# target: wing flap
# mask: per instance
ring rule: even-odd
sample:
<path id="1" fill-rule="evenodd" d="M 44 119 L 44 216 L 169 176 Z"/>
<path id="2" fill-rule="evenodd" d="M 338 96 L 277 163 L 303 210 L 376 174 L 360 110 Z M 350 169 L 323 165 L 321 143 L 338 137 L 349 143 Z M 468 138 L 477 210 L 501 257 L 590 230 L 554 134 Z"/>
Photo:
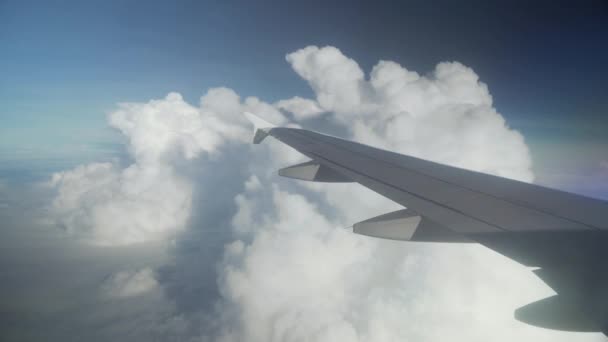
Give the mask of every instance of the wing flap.
<path id="1" fill-rule="evenodd" d="M 279 175 L 284 177 L 307 181 L 336 183 L 353 182 L 352 180 L 330 168 L 315 161 L 310 161 L 303 163 L 280 169 L 278 172 Z"/>

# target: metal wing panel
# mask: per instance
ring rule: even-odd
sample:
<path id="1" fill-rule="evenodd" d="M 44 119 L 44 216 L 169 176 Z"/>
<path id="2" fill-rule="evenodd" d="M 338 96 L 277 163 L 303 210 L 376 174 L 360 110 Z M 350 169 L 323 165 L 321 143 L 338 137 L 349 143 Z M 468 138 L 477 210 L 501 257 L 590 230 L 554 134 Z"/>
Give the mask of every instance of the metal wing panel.
<path id="1" fill-rule="evenodd" d="M 350 168 L 346 168 L 330 160 L 315 154 L 308 155 L 333 168 L 366 187 L 396 202 L 411 208 L 424 215 L 432 218 L 437 222 L 446 226 L 458 233 L 472 234 L 477 233 L 492 233 L 501 232 L 500 228 L 461 213 L 424 198 L 420 197 L 372 177 L 357 172 Z"/>
<path id="2" fill-rule="evenodd" d="M 356 178 L 352 175 L 346 175 L 365 186 L 386 196 L 405 206 L 410 207 L 433 219 L 437 219 L 434 215 L 446 217 L 441 223 L 460 233 L 478 233 L 482 226 L 486 232 L 511 231 L 565 230 L 585 230 L 594 228 L 571 220 L 477 191 L 446 181 L 406 167 L 385 161 L 379 152 L 385 152 L 377 149 L 367 150 L 362 145 L 304 130 L 278 128 L 271 131 L 272 135 L 320 162 L 343 173 L 357 173 Z M 429 207 L 430 213 L 424 213 L 417 206 Z M 398 192 L 398 195 L 389 196 L 389 192 Z M 402 156 L 407 160 L 412 157 Z M 439 165 L 433 162 L 430 166 Z M 471 220 L 478 222 L 472 225 Z M 455 220 L 455 216 L 461 218 Z"/>
<path id="3" fill-rule="evenodd" d="M 608 207 L 608 202 L 527 183 L 445 165 L 417 158 L 375 148 L 365 145 L 313 132 L 300 130 L 301 133 L 317 140 L 332 144 L 352 152 L 364 154 L 375 160 L 380 160 L 387 163 L 416 172 L 422 173 L 430 177 L 490 196 L 499 198 L 512 203 L 531 208 L 587 226 L 602 229 L 608 229 L 608 221 L 607 217 Z"/>

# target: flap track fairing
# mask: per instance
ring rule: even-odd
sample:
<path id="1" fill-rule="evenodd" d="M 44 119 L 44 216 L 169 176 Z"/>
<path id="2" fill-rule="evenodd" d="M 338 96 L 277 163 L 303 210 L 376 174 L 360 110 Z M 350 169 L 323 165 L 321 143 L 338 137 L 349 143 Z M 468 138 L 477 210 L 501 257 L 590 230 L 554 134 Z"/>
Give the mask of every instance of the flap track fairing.
<path id="1" fill-rule="evenodd" d="M 449 229 L 409 209 L 404 209 L 382 215 L 357 223 L 353 227 L 353 232 L 358 234 L 386 239 L 410 241 L 431 242 L 473 242 L 465 237 L 452 231 Z"/>

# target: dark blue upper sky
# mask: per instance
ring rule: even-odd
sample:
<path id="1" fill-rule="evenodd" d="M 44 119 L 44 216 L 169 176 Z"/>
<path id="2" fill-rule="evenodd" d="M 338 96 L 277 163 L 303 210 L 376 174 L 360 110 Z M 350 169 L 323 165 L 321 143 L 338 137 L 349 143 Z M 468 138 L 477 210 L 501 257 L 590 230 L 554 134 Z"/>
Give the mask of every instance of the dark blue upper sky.
<path id="1" fill-rule="evenodd" d="M 170 91 L 182 92 L 193 103 L 210 86 L 229 86 L 242 95 L 255 95 L 267 101 L 311 93 L 307 86 L 289 67 L 284 58 L 285 54 L 308 45 L 333 45 L 357 61 L 367 72 L 380 59 L 395 60 L 407 68 L 423 73 L 429 72 L 438 61 L 455 60 L 473 68 L 489 86 L 497 108 L 512 126 L 523 131 L 537 157 L 548 148 L 542 146 L 570 141 L 584 151 L 586 144 L 593 144 L 593 158 L 598 158 L 598 146 L 606 147 L 608 100 L 608 5 L 603 1 L 560 2 L 556 1 L 470 1 L 462 4 L 450 1 L 341 2 L 311 1 L 300 2 L 220 1 L 120 1 L 87 2 L 69 1 L 1 1 L 0 6 L 0 75 L 0 119 L 0 150 L 16 150 L 37 155 L 64 150 L 74 154 L 74 145 L 108 143 L 104 114 L 120 101 L 143 101 L 163 96 Z"/>

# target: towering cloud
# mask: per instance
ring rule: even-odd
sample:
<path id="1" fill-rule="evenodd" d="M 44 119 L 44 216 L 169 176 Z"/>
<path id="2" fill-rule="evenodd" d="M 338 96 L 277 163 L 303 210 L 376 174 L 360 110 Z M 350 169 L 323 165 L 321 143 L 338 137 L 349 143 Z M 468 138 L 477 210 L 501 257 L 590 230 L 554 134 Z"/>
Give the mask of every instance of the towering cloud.
<path id="1" fill-rule="evenodd" d="M 109 115 L 110 125 L 121 131 L 128 140 L 128 150 L 133 163 L 125 167 L 114 163 L 95 163 L 78 167 L 73 170 L 53 174 L 51 185 L 57 189 L 57 195 L 52 204 L 52 209 L 58 221 L 71 234 L 96 244 L 119 245 L 169 238 L 176 232 L 184 228 L 191 214 L 193 179 L 183 174 L 180 167 L 198 157 L 216 154 L 225 142 L 246 142 L 249 138 L 249 129 L 241 118 L 241 111 L 246 110 L 260 112 L 280 123 L 283 116 L 270 105 L 251 97 L 242 102 L 234 91 L 224 88 L 214 88 L 202 97 L 200 107 L 195 107 L 185 102 L 178 93 L 170 93 L 166 98 L 145 103 L 125 103 Z"/>
<path id="2" fill-rule="evenodd" d="M 510 341 L 519 337 L 540 340 L 571 340 L 571 335 L 538 329 L 513 321 L 512 312 L 516 307 L 550 294 L 550 290 L 522 267 L 480 246 L 410 244 L 358 237 L 341 228 L 372 215 L 393 210 L 394 204 L 356 185 L 336 185 L 300 184 L 317 195 L 308 197 L 306 189 L 279 189 L 275 175 L 258 174 L 261 186 L 249 187 L 235 199 L 239 209 L 233 222 L 237 231 L 245 236 L 227 247 L 221 282 L 225 301 L 222 339 L 228 341 L 392 341 L 396 340 L 439 341 L 448 337 L 457 341 Z M 358 64 L 333 47 L 318 48 L 313 46 L 288 54 L 287 59 L 298 74 L 308 81 L 315 92 L 318 107 L 357 140 L 433 160 L 527 181 L 532 181 L 529 153 L 521 135 L 510 129 L 494 108 L 487 88 L 472 70 L 459 63 L 440 63 L 429 76 L 421 76 L 393 62 L 383 61 L 376 65 L 367 79 Z M 273 152 L 274 164 L 287 164 L 294 161 L 291 152 L 276 149 L 270 141 L 265 143 Z"/>
<path id="3" fill-rule="evenodd" d="M 345 125 L 357 140 L 431 160 L 526 181 L 532 181 L 530 157 L 522 136 L 517 132 L 508 128 L 504 119 L 492 106 L 492 98 L 486 85 L 481 82 L 473 70 L 457 62 L 440 62 L 429 76 L 422 76 L 391 61 L 381 61 L 372 69 L 368 82 L 358 64 L 333 47 L 318 48 L 313 46 L 302 49 L 288 55 L 287 59 L 295 71 L 307 81 L 316 93 L 318 104 L 323 110 L 333 112 L 335 120 Z"/>
<path id="4" fill-rule="evenodd" d="M 365 102 L 364 95 L 364 74 L 355 61 L 343 55 L 337 48 L 327 47 L 320 49 L 315 46 L 310 46 L 292 53 L 288 54 L 286 58 L 296 73 L 308 82 L 315 92 L 319 105 L 326 110 L 342 114 L 348 113 L 357 114 Z"/>
<path id="5" fill-rule="evenodd" d="M 231 223 L 234 240 L 226 246 L 224 257 L 218 268 L 220 292 L 213 321 L 204 337 L 227 341 L 435 341 L 449 338 L 458 341 L 511 341 L 517 338 L 554 341 L 561 336 L 570 341 L 572 336 L 541 330 L 514 322 L 512 309 L 547 294 L 550 290 L 519 265 L 478 246 L 408 244 L 355 236 L 343 228 L 372 215 L 394 210 L 395 204 L 357 185 L 325 185 L 291 182 L 278 182 L 273 168 L 298 161 L 302 156 L 270 140 L 232 159 L 238 159 L 246 177 L 229 181 L 242 183 L 242 192 L 233 194 L 236 211 L 224 221 Z M 293 98 L 277 101 L 274 106 L 252 97 L 242 100 L 233 90 L 222 88 L 210 89 L 197 107 L 188 104 L 177 94 L 169 94 L 165 99 L 135 104 L 125 104 L 109 116 L 110 123 L 126 136 L 132 164 L 124 167 L 116 163 L 97 163 L 56 174 L 51 181 L 58 193 L 53 205 L 57 220 L 71 233 L 99 244 L 123 244 L 164 238 L 186 228 L 193 209 L 193 191 L 224 191 L 209 178 L 193 176 L 183 170 L 196 161 L 209 160 L 227 153 L 243 153 L 229 148 L 249 143 L 250 132 L 240 113 L 247 109 L 276 124 L 285 124 L 282 110 L 300 120 L 317 118 L 321 113 L 350 138 L 432 160 L 531 182 L 530 157 L 522 135 L 508 127 L 503 117 L 494 109 L 488 89 L 471 69 L 457 62 L 439 63 L 429 75 L 421 75 L 390 61 L 380 61 L 367 76 L 355 61 L 334 48 L 309 46 L 286 56 L 294 71 L 310 84 L 316 99 Z M 107 293 L 138 293 L 139 289 L 164 285 L 146 270 L 116 274 L 104 284 Z M 214 174 L 235 166 L 217 157 Z M 206 260 L 182 258 L 178 262 L 198 264 Z M 181 320 L 188 314 L 177 312 Z"/>

